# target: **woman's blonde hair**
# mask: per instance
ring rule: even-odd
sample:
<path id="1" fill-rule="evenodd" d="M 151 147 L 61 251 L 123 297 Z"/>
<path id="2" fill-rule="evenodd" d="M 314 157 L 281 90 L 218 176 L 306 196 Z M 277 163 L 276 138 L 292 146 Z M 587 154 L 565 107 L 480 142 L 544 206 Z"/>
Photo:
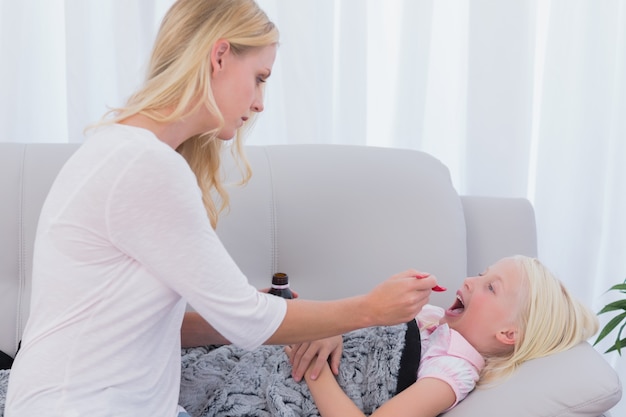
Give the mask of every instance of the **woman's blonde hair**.
<path id="1" fill-rule="evenodd" d="M 564 285 L 537 259 L 519 255 L 513 257 L 523 274 L 520 309 L 518 319 L 518 332 L 514 350 L 505 356 L 488 357 L 479 384 L 484 386 L 508 376 L 524 362 L 533 359 L 564 351 L 593 336 L 597 331 L 599 326 L 597 316 L 578 300 L 574 299 Z"/>
<path id="2" fill-rule="evenodd" d="M 161 24 L 152 53 L 145 83 L 135 94 L 131 96 L 124 107 L 112 109 L 100 124 L 116 123 L 136 114 L 141 114 L 159 122 L 169 122 L 177 120 L 203 105 L 219 119 L 219 125 L 212 130 L 186 140 L 177 150 L 187 161 L 195 174 L 203 195 L 203 202 L 212 225 L 216 227 L 218 216 L 230 203 L 220 170 L 220 155 L 225 142 L 216 137 L 223 126 L 224 120 L 212 94 L 210 52 L 216 41 L 223 39 L 229 42 L 233 53 L 240 55 L 254 48 L 278 44 L 279 31 L 253 0 L 177 0 L 168 11 Z M 242 167 L 243 183 L 249 180 L 251 171 L 243 150 L 241 132 L 237 132 L 231 151 Z M 174 108 L 173 112 L 166 115 L 159 113 L 165 108 Z M 197 100 L 199 93 L 203 100 Z M 219 206 L 214 199 L 220 200 Z"/>

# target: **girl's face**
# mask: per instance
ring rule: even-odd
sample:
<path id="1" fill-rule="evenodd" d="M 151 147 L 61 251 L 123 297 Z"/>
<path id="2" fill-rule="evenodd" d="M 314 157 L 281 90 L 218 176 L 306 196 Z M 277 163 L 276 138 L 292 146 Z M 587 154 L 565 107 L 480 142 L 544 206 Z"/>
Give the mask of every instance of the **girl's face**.
<path id="1" fill-rule="evenodd" d="M 451 328 L 457 331 L 462 335 L 483 355 L 499 354 L 511 350 L 517 338 L 518 327 L 516 322 L 520 306 L 520 300 L 523 296 L 523 271 L 513 259 L 506 258 L 489 267 L 482 275 L 466 278 L 462 287 L 457 293 L 457 301 L 446 311 L 442 322 L 448 323 Z"/>
<path id="2" fill-rule="evenodd" d="M 234 54 L 227 41 L 218 41 L 211 56 L 213 68 L 212 77 L 212 90 L 218 107 L 224 118 L 224 126 L 218 135 L 220 139 L 227 140 L 233 138 L 236 132 L 253 113 L 263 111 L 263 84 L 270 75 L 276 54 L 277 45 L 255 48 L 241 55 Z M 206 115 L 207 122 L 211 123 L 211 116 Z"/>

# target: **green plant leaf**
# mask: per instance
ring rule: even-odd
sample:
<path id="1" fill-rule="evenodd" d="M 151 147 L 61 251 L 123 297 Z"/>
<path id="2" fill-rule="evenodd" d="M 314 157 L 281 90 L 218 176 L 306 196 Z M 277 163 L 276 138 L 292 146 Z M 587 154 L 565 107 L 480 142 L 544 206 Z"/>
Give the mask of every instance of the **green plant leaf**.
<path id="1" fill-rule="evenodd" d="M 614 346 L 617 346 L 617 350 L 619 355 L 621 356 L 621 347 L 623 347 L 623 345 L 620 339 L 622 332 L 626 326 L 626 323 L 624 323 L 620 328 L 620 329 L 616 337 L 616 342 Z"/>
<path id="2" fill-rule="evenodd" d="M 621 323 L 626 317 L 626 311 L 616 316 L 609 321 L 604 327 L 601 331 L 594 343 L 594 346 L 603 339 Z M 620 330 L 620 334 L 626 324 L 625 322 Z M 619 334 L 618 338 L 619 341 Z"/>
<path id="3" fill-rule="evenodd" d="M 623 300 L 618 300 L 610 303 L 604 306 L 604 308 L 597 314 L 602 314 L 610 311 L 621 310 L 626 310 L 626 299 L 621 299 Z"/>
<path id="4" fill-rule="evenodd" d="M 624 292 L 626 292 L 626 282 L 619 284 L 617 284 L 611 287 L 608 291 L 618 290 Z"/>
<path id="5" fill-rule="evenodd" d="M 626 338 L 620 340 L 616 340 L 615 344 L 605 351 L 604 353 L 609 353 L 615 351 L 617 351 L 620 356 L 621 356 L 621 348 L 625 348 L 626 346 Z"/>

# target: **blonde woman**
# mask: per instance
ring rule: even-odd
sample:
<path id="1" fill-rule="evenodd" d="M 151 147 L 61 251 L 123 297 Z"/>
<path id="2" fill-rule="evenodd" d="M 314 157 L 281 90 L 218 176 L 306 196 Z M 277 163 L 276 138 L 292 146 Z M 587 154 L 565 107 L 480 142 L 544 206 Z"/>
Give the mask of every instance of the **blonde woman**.
<path id="1" fill-rule="evenodd" d="M 475 386 L 495 384 L 508 376 L 526 361 L 566 350 L 589 338 L 598 330 L 597 317 L 581 303 L 573 298 L 564 286 L 538 260 L 522 256 L 515 256 L 498 261 L 479 276 L 467 278 L 458 292 L 456 302 L 447 310 L 428 305 L 417 316 L 422 342 L 422 353 L 416 382 L 385 403 L 372 414 L 373 416 L 414 417 L 436 416 L 450 409 L 467 396 Z M 329 366 L 325 364 L 318 376 L 311 366 L 305 374 L 305 378 L 321 415 L 325 417 L 339 416 L 344 417 L 364 415 L 344 393 L 338 384 Z M 296 354 L 298 347 L 286 349 L 291 358 Z"/>
<path id="2" fill-rule="evenodd" d="M 257 113 L 263 111 L 263 85 L 270 76 L 280 36 L 275 26 L 252 0 L 178 0 L 168 11 L 159 30 L 145 83 L 128 101 L 89 131 L 89 137 L 61 170 L 42 209 L 35 245 L 31 312 L 10 377 L 5 413 L 6 417 L 59 416 L 185 416 L 178 405 L 181 337 L 184 346 L 229 342 L 250 349 L 263 344 L 294 343 L 336 335 L 358 328 L 410 321 L 426 302 L 437 279 L 409 270 L 387 279 L 367 294 L 333 302 L 288 301 L 259 292 L 250 284 L 223 247 L 214 230 L 219 212 L 229 204 L 219 173 L 221 147 L 231 139 L 235 150 L 241 150 L 240 130 Z M 184 314 L 187 301 L 198 313 Z"/>

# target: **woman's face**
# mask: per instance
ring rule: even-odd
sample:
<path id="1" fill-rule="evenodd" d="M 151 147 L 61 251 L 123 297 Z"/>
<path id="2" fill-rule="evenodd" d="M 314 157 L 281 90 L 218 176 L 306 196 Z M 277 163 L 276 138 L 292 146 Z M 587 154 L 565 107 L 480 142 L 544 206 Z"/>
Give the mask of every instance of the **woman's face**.
<path id="1" fill-rule="evenodd" d="M 220 41 L 224 44 L 216 43 L 217 52 L 212 55 L 213 70 L 212 75 L 212 90 L 218 107 L 224 118 L 224 126 L 218 135 L 220 139 L 226 140 L 231 139 L 235 136 L 236 132 L 253 113 L 263 111 L 263 84 L 270 75 L 276 54 L 276 45 L 255 48 L 241 55 L 234 54 L 227 41 Z M 210 121 L 211 117 L 207 114 L 207 120 Z"/>
<path id="2" fill-rule="evenodd" d="M 512 349 L 517 337 L 517 326 L 516 322 L 520 306 L 520 300 L 523 296 L 524 291 L 522 287 L 523 275 L 521 268 L 516 261 L 510 258 L 506 258 L 489 267 L 484 273 L 478 276 L 466 278 L 462 287 L 457 293 L 457 301 L 446 311 L 442 322 L 448 323 L 450 327 L 460 333 L 480 352 L 484 354 L 493 354 Z"/>

